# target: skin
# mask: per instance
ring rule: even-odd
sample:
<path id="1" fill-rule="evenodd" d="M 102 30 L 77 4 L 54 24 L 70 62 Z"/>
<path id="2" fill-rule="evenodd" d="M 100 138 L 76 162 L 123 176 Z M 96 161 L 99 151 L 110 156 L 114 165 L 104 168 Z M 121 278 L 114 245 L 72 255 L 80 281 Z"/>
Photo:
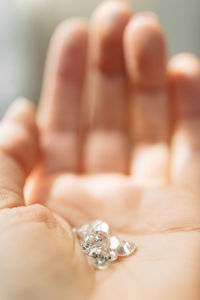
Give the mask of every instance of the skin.
<path id="1" fill-rule="evenodd" d="M 179 54 L 167 62 L 165 39 L 157 17 L 149 13 L 133 15 L 130 7 L 124 2 L 110 1 L 102 4 L 96 9 L 89 23 L 82 19 L 71 19 L 60 25 L 52 39 L 48 56 L 41 101 L 36 116 L 32 104 L 22 99 L 18 100 L 11 106 L 0 125 L 0 267 L 0 296 L 2 300 L 44 299 L 75 300 L 125 299 L 146 300 L 198 300 L 200 293 L 200 187 L 200 61 L 192 54 Z M 114 263 L 104 271 L 94 270 L 88 263 L 71 228 L 98 218 L 107 221 L 115 234 L 137 244 L 137 251 L 134 255 Z"/>

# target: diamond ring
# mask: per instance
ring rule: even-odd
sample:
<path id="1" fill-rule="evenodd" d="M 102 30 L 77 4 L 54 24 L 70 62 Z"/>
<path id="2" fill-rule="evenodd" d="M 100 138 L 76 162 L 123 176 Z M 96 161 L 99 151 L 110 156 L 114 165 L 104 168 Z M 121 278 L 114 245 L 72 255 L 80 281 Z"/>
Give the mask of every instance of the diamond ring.
<path id="1" fill-rule="evenodd" d="M 117 260 L 119 256 L 120 257 L 128 256 L 132 254 L 136 251 L 136 247 L 135 243 L 124 240 L 120 240 L 117 236 L 110 234 L 110 230 L 109 226 L 105 221 L 97 220 L 91 223 L 85 224 L 79 228 L 73 228 L 72 231 L 77 235 L 80 240 L 83 252 L 87 255 L 89 263 L 93 265 L 96 269 L 106 269 L 110 263 Z"/>

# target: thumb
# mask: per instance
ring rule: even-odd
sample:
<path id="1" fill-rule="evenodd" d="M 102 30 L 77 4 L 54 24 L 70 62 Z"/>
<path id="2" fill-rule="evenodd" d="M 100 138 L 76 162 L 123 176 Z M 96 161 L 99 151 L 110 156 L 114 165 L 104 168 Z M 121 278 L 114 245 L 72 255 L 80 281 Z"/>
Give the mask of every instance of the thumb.
<path id="1" fill-rule="evenodd" d="M 10 107 L 0 124 L 0 209 L 5 208 L 9 208 L 22 205 L 24 204 L 23 199 L 23 188 L 26 177 L 33 166 L 38 153 L 38 133 L 35 118 L 35 111 L 33 105 L 25 99 L 17 99 Z"/>

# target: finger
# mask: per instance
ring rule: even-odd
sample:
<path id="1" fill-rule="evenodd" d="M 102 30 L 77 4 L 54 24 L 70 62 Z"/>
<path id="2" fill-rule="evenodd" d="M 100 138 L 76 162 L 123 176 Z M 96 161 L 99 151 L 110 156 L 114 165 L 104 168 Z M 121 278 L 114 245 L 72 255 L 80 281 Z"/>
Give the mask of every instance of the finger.
<path id="1" fill-rule="evenodd" d="M 81 19 L 72 19 L 65 22 L 59 26 L 52 40 L 50 47 L 44 81 L 44 86 L 39 111 L 39 123 L 42 130 L 42 143 L 44 154 L 44 169 L 51 172 L 60 171 L 77 171 L 79 164 L 79 141 L 80 113 L 82 89 L 84 80 L 86 63 L 87 49 L 87 26 L 85 20 Z"/>
<path id="2" fill-rule="evenodd" d="M 89 81 L 90 85 L 89 96 L 90 100 L 88 106 L 89 113 L 88 135 L 86 139 L 85 150 L 85 172 L 127 172 L 128 160 L 127 125 L 127 120 L 126 116 L 127 110 L 127 84 L 122 43 L 123 31 L 130 17 L 131 13 L 130 7 L 126 3 L 119 1 L 109 1 L 100 5 L 95 12 L 92 18 L 90 26 L 90 70 Z"/>
<path id="3" fill-rule="evenodd" d="M 168 111 L 166 87 L 166 49 L 164 36 L 157 19 L 153 14 L 148 13 L 136 15 L 130 22 L 125 30 L 124 41 L 124 46 L 127 70 L 129 75 L 131 85 L 130 98 L 130 116 L 131 120 L 130 125 L 131 136 L 134 144 L 130 168 L 135 180 L 139 184 L 161 184 L 166 182 L 167 178 L 167 174 L 168 152 L 167 148 L 168 136 Z"/>
<path id="4" fill-rule="evenodd" d="M 33 106 L 26 100 L 21 99 L 14 102 L 9 109 L 6 115 L 0 124 L 0 209 L 23 205 L 23 188 L 26 176 L 27 176 L 34 164 L 38 153 L 38 139 L 37 130 L 35 122 L 35 112 Z"/>
<path id="5" fill-rule="evenodd" d="M 195 187 L 199 187 L 200 181 L 200 63 L 199 59 L 192 55 L 188 54 L 181 54 L 174 57 L 169 64 L 169 76 L 170 88 L 174 120 L 174 134 L 172 152 L 171 179 L 173 183 L 183 185 Z"/>

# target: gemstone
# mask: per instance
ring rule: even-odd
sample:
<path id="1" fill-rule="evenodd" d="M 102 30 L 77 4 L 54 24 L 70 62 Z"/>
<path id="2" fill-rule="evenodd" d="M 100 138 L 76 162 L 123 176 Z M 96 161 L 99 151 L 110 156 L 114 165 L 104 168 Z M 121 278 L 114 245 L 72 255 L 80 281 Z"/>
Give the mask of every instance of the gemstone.
<path id="1" fill-rule="evenodd" d="M 109 226 L 106 222 L 99 220 L 95 220 L 97 221 L 94 221 L 91 225 L 94 231 L 98 231 L 96 232 L 100 231 L 105 233 L 109 233 Z"/>
<path id="2" fill-rule="evenodd" d="M 108 265 L 110 261 L 109 260 L 109 254 L 105 249 L 101 248 L 97 247 L 99 248 L 94 247 L 96 248 L 92 248 L 89 253 L 90 261 L 95 267 L 99 269 L 103 269 L 107 268 Z"/>
<path id="3" fill-rule="evenodd" d="M 127 256 L 131 254 L 136 250 L 136 246 L 135 243 L 130 242 L 123 240 L 120 243 L 119 248 L 118 246 L 117 252 L 118 256 Z"/>
<path id="4" fill-rule="evenodd" d="M 89 234 L 84 238 L 84 240 L 82 244 L 82 248 L 85 253 L 87 253 L 89 252 L 91 248 L 96 247 L 102 247 L 106 249 L 109 247 L 109 240 L 106 234 L 102 232 L 93 233 L 93 232 Z"/>
<path id="5" fill-rule="evenodd" d="M 114 250 L 110 250 L 109 253 L 109 259 L 111 262 L 117 260 L 118 256 L 116 251 Z"/>
<path id="6" fill-rule="evenodd" d="M 97 220 L 89 224 L 85 224 L 79 228 L 73 228 L 72 232 L 75 232 L 81 241 L 82 251 L 87 254 L 88 260 L 92 265 L 98 269 L 103 269 L 107 268 L 110 263 L 117 260 L 119 256 L 127 256 L 131 254 L 136 250 L 136 246 L 134 243 L 119 239 L 116 235 L 110 235 L 109 229 L 109 225 L 105 222 L 100 220 Z"/>
<path id="7" fill-rule="evenodd" d="M 115 236 L 110 236 L 109 240 L 110 238 L 110 248 L 113 249 L 117 249 L 119 247 L 120 243 L 119 239 Z"/>

